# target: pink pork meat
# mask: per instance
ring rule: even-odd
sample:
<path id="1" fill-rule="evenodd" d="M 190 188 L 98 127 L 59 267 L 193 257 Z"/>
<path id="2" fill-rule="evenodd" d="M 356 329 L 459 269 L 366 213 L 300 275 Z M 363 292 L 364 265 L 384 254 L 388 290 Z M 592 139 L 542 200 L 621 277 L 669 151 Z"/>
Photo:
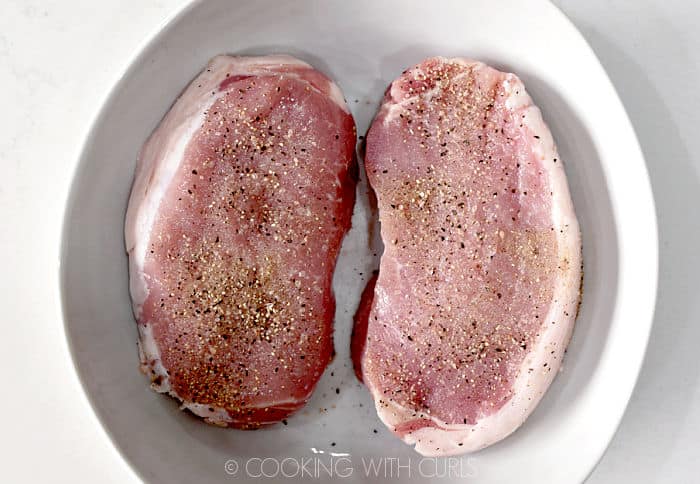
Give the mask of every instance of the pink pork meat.
<path id="1" fill-rule="evenodd" d="M 352 344 L 355 367 L 373 397 L 379 417 L 397 435 L 425 456 L 455 455 L 483 448 L 509 435 L 530 415 L 556 375 L 572 332 L 580 300 L 582 269 L 581 238 L 562 163 L 546 125 L 518 77 L 467 59 L 431 58 L 403 73 L 386 91 L 384 101 L 368 133 L 365 163 L 368 179 L 377 196 L 384 250 L 375 287 L 361 299 Z"/>
<path id="2" fill-rule="evenodd" d="M 125 233 L 130 267 L 130 289 L 138 328 L 141 365 L 156 391 L 173 396 L 185 409 L 215 425 L 252 428 L 282 420 L 306 403 L 333 353 L 332 328 L 335 306 L 331 283 L 340 244 L 350 226 L 356 180 L 355 125 L 340 91 L 333 82 L 304 62 L 288 56 L 248 57 L 219 56 L 188 86 L 145 144 L 139 159 L 127 213 Z"/>

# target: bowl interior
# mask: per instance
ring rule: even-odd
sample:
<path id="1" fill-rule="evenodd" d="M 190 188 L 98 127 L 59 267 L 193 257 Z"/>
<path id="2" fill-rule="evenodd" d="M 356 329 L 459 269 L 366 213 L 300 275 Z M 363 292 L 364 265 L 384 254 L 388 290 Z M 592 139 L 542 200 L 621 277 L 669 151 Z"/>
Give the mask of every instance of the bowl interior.
<path id="1" fill-rule="evenodd" d="M 217 482 L 229 478 L 244 482 L 259 477 L 325 481 L 378 482 L 392 476 L 400 481 L 441 477 L 445 483 L 477 476 L 480 482 L 530 482 L 578 480 L 588 473 L 605 446 L 616 422 L 603 429 L 581 405 L 585 395 L 598 391 L 596 375 L 601 372 L 601 356 L 615 323 L 620 263 L 619 224 L 611 203 L 611 181 L 606 173 L 607 159 L 582 103 L 597 102 L 594 94 L 579 96 L 577 89 L 599 89 L 595 82 L 584 83 L 571 68 L 575 64 L 603 77 L 600 89 L 610 88 L 596 61 L 576 32 L 550 4 L 543 2 L 535 9 L 520 2 L 446 2 L 441 9 L 424 9 L 418 1 L 296 2 L 211 0 L 194 4 L 163 29 L 137 58 L 115 88 L 95 124 L 78 165 L 65 218 L 61 279 L 66 331 L 80 378 L 97 414 L 113 440 L 133 468 L 148 482 L 168 483 Z M 252 54 L 287 53 L 300 57 L 334 78 L 343 89 L 361 134 L 366 130 L 387 84 L 404 69 L 430 55 L 467 55 L 520 74 L 551 128 L 566 167 L 583 235 L 585 270 L 585 293 L 574 336 L 560 375 L 530 419 L 510 438 L 481 452 L 458 459 L 423 459 L 388 433 L 377 418 L 367 392 L 355 381 L 348 354 L 351 319 L 364 283 L 376 264 L 366 183 L 361 181 L 351 232 L 343 247 L 334 280 L 337 302 L 335 341 L 337 354 L 307 407 L 284 424 L 253 432 L 211 428 L 179 410 L 174 400 L 153 393 L 138 369 L 135 324 L 129 301 L 127 263 L 123 239 L 123 223 L 137 151 L 181 90 L 203 68 L 210 57 L 220 53 Z M 581 461 L 560 469 L 556 462 L 575 450 Z M 370 459 L 385 467 L 367 470 Z"/>

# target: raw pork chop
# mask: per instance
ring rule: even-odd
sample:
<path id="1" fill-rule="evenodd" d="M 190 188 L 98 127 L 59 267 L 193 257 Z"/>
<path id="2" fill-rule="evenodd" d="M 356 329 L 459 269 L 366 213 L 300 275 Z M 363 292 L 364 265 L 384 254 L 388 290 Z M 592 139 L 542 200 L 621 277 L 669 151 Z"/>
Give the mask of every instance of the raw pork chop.
<path id="1" fill-rule="evenodd" d="M 478 62 L 462 59 L 431 58 L 409 70 L 392 83 L 367 135 L 366 162 L 367 177 L 377 196 L 384 250 L 375 289 L 364 296 L 356 318 L 354 349 L 355 364 L 374 399 L 379 417 L 393 432 L 425 456 L 452 455 L 480 449 L 503 438 L 515 430 L 533 410 L 556 374 L 572 331 L 580 298 L 581 276 L 581 251 L 579 230 L 562 165 L 550 133 L 517 76 L 503 73 Z"/>
<path id="2" fill-rule="evenodd" d="M 126 241 L 130 263 L 130 289 L 140 337 L 139 345 L 142 368 L 151 378 L 154 390 L 176 397 L 184 408 L 216 425 L 251 428 L 281 420 L 304 405 L 332 356 L 332 323 L 335 305 L 330 283 L 341 241 L 350 226 L 356 178 L 354 123 L 337 85 L 305 63 L 287 56 L 255 57 L 218 57 L 190 84 L 149 139 L 141 152 L 127 214 Z"/>

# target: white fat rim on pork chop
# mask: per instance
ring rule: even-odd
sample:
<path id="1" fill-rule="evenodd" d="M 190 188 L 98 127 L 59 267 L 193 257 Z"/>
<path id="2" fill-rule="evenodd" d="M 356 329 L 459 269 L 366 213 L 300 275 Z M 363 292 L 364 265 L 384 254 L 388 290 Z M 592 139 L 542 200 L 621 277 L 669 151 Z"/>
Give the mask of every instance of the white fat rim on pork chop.
<path id="1" fill-rule="evenodd" d="M 177 100 L 144 145 L 137 162 L 135 176 L 126 216 L 125 229 L 126 250 L 129 256 L 130 289 L 133 311 L 137 320 L 141 317 L 143 304 L 149 295 L 148 276 L 145 272 L 145 262 L 151 232 L 162 200 L 184 157 L 185 151 L 190 141 L 204 123 L 207 111 L 226 91 L 219 91 L 219 85 L 230 75 L 277 75 L 302 79 L 297 72 L 275 72 L 282 67 L 294 66 L 313 69 L 309 64 L 288 55 L 276 55 L 257 57 L 238 57 L 221 55 L 212 59 L 205 70 L 195 78 Z M 152 375 L 153 389 L 161 393 L 166 393 L 182 402 L 181 406 L 210 423 L 223 425 L 237 421 L 225 409 L 184 401 L 172 389 L 160 356 L 160 351 L 149 324 L 139 323 L 139 353 L 143 371 Z M 262 403 L 255 407 L 295 408 L 301 402 L 308 400 L 310 392 L 301 398 Z M 348 108 L 339 87 L 328 78 L 328 96 L 348 114 Z M 310 85 L 312 89 L 319 90 L 314 86 Z"/>
<path id="2" fill-rule="evenodd" d="M 431 420 L 437 427 L 424 427 L 401 436 L 405 442 L 415 446 L 415 450 L 425 456 L 443 456 L 456 455 L 479 450 L 508 436 L 522 424 L 537 405 L 559 370 L 565 349 L 571 336 L 580 298 L 581 237 L 563 166 L 558 156 L 551 133 L 544 122 L 540 110 L 534 105 L 523 84 L 517 76 L 509 73 L 501 85 L 508 95 L 505 101 L 507 108 L 525 115 L 523 122 L 524 128 L 540 137 L 533 144 L 536 156 L 543 160 L 558 159 L 557 163 L 544 164 L 553 196 L 551 212 L 553 226 L 556 232 L 559 251 L 559 260 L 567 259 L 569 267 L 568 278 L 558 277 L 553 292 L 553 303 L 532 349 L 527 355 L 512 386 L 512 396 L 504 406 L 496 412 L 482 417 L 474 424 L 449 424 L 433 416 L 420 413 L 418 417 Z M 382 399 L 381 392 L 370 386 L 378 416 L 390 429 L 417 419 L 416 411 Z M 445 62 L 455 62 L 465 65 L 475 65 L 476 69 L 490 68 L 483 63 L 458 58 L 441 60 Z M 395 103 L 381 107 L 386 117 L 383 122 L 388 123 L 396 116 Z"/>

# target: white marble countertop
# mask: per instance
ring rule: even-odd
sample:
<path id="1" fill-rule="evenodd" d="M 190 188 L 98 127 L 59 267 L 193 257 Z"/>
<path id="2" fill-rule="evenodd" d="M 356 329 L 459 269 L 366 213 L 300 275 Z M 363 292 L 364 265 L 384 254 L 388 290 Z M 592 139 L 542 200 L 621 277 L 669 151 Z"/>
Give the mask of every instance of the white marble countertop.
<path id="1" fill-rule="evenodd" d="M 5 419 L 0 446 L 2 482 L 128 483 L 137 481 L 107 439 L 85 401 L 68 357 L 59 310 L 57 274 L 58 248 L 55 244 L 74 163 L 82 140 L 105 95 L 141 44 L 186 0 L 128 0 L 95 2 L 86 0 L 3 0 L 0 6 L 0 162 L 6 176 L 0 184 L 0 204 L 4 226 L 0 242 L 6 261 L 0 299 L 12 319 L 5 318 L 5 335 L 0 352 L 0 368 L 11 369 L 4 374 L 1 409 Z M 700 330 L 700 297 L 696 296 L 695 276 L 700 272 L 700 225 L 695 207 L 700 201 L 700 29 L 700 3 L 690 0 L 559 0 L 555 1 L 584 33 L 609 73 L 635 126 L 647 161 L 656 200 L 660 235 L 660 284 L 655 321 L 645 365 L 625 417 L 607 453 L 589 479 L 590 483 L 681 483 L 697 481 L 695 465 L 700 431 L 700 365 L 696 359 Z M 22 361 L 16 361 L 18 352 L 5 349 L 21 347 Z"/>

